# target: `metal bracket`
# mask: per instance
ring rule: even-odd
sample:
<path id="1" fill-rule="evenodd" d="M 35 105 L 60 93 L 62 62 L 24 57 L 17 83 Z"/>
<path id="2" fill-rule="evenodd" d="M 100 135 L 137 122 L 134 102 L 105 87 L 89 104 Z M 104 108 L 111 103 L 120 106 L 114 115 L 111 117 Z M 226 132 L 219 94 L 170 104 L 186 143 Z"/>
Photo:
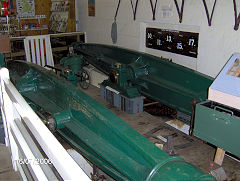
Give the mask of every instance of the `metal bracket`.
<path id="1" fill-rule="evenodd" d="M 114 18 L 115 22 L 118 14 L 118 13 L 121 1 L 122 0 L 119 0 L 118 3 L 116 11 Z"/>
<path id="2" fill-rule="evenodd" d="M 174 136 L 168 136 L 167 141 L 167 151 L 168 155 L 173 156 L 177 155 L 177 154 L 174 148 L 173 137 Z"/>
<path id="3" fill-rule="evenodd" d="M 238 31 L 237 30 L 239 29 L 240 17 L 240 12 L 237 16 L 237 11 L 236 0 L 233 0 L 234 8 L 235 21 L 234 30 Z"/>
<path id="4" fill-rule="evenodd" d="M 182 23 L 183 12 L 184 6 L 184 0 L 182 0 L 181 10 L 180 12 L 179 6 L 177 0 L 174 0 L 177 10 L 179 17 L 179 23 Z"/>
<path id="5" fill-rule="evenodd" d="M 153 8 L 153 4 L 152 0 L 150 0 L 150 2 L 152 10 L 153 16 L 153 20 L 155 20 L 156 8 L 157 2 L 158 0 L 155 1 L 155 4 Z M 184 1 L 185 0 L 183 0 L 183 1 Z"/>
<path id="6" fill-rule="evenodd" d="M 134 1 L 130 0 L 133 12 L 134 20 L 136 20 L 136 16 L 137 8 L 139 0 L 136 1 L 135 7 L 134 9 L 133 2 Z"/>
<path id="7" fill-rule="evenodd" d="M 91 173 L 91 180 L 96 181 L 105 181 L 106 180 L 105 176 L 98 173 L 98 169 L 95 164 L 94 166 L 93 164 L 93 173 Z"/>
<path id="8" fill-rule="evenodd" d="M 209 16 L 209 13 L 208 8 L 206 2 L 206 0 L 203 0 L 204 7 L 206 12 L 208 23 L 209 26 L 211 26 L 212 19 L 216 4 L 217 0 L 214 1 L 213 10 L 212 8 L 211 16 Z"/>
<path id="9" fill-rule="evenodd" d="M 195 113 L 195 109 L 197 102 L 198 102 L 196 98 L 193 98 L 191 102 L 190 103 L 190 104 L 192 108 L 191 123 L 190 121 L 189 135 L 192 136 L 193 136 L 194 123 Z"/>

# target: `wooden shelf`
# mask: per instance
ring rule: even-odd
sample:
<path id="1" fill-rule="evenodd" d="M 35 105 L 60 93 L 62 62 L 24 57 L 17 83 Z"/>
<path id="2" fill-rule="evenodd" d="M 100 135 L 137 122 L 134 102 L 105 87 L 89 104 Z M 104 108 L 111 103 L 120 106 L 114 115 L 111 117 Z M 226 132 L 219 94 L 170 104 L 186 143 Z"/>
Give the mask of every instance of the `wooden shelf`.
<path id="1" fill-rule="evenodd" d="M 35 29 L 21 30 L 16 30 L 15 33 L 16 36 L 32 36 L 41 35 L 48 34 L 48 28 L 38 28 L 40 29 Z"/>
<path id="2" fill-rule="evenodd" d="M 37 15 L 34 17 L 17 17 L 18 19 L 23 20 L 28 20 L 31 19 L 29 20 L 34 19 L 43 19 L 47 17 L 44 15 Z"/>
<path id="3" fill-rule="evenodd" d="M 50 34 L 52 50 L 54 55 L 59 55 L 63 53 L 61 52 L 65 52 L 68 51 L 69 46 L 74 42 L 85 42 L 85 33 L 81 32 L 70 32 L 70 33 Z M 11 47 L 11 51 L 10 53 L 6 53 L 4 54 L 5 58 L 9 59 L 20 60 L 25 60 L 24 55 L 25 57 L 24 44 L 24 40 L 25 36 L 21 36 L 19 37 L 11 37 L 10 40 Z M 16 32 L 19 33 L 21 32 Z"/>
<path id="4" fill-rule="evenodd" d="M 31 29 L 21 30 L 14 30 L 17 31 L 31 31 L 44 30 L 48 30 L 48 28 L 33 28 L 35 29 Z"/>

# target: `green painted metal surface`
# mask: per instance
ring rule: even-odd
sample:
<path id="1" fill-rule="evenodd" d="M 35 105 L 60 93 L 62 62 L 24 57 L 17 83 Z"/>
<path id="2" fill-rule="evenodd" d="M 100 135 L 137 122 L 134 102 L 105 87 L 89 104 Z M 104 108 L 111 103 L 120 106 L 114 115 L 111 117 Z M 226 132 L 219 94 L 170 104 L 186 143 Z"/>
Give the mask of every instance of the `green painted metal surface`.
<path id="1" fill-rule="evenodd" d="M 215 178 L 208 174 L 204 174 L 200 169 L 186 162 L 182 159 L 178 157 L 171 157 L 158 148 L 128 125 L 117 116 L 102 105 L 71 84 L 60 77 L 58 77 L 52 72 L 35 65 L 22 62 L 12 62 L 7 65 L 11 72 L 11 78 L 21 94 L 37 106 L 43 109 L 55 119 L 56 128 L 57 132 L 87 159 L 113 178 L 117 180 L 158 180 L 162 181 L 171 180 L 215 180 Z"/>
<path id="2" fill-rule="evenodd" d="M 1 53 L 0 54 L 0 67 L 5 67 L 4 55 Z"/>
<path id="3" fill-rule="evenodd" d="M 68 55 L 60 60 L 60 64 L 66 66 L 67 66 L 75 73 L 81 73 L 82 69 L 84 65 L 83 55 L 82 57 L 80 54 L 80 56 L 76 54 L 68 54 Z"/>
<path id="4" fill-rule="evenodd" d="M 83 58 L 83 56 L 72 53 L 70 54 L 68 54 L 67 57 L 65 57 L 60 60 L 60 64 L 68 68 L 62 70 L 62 75 L 64 75 L 67 79 L 69 81 L 74 85 L 77 85 L 78 82 L 83 89 L 87 89 L 89 87 L 90 79 L 90 78 L 87 72 L 83 68 L 85 64 L 85 62 Z"/>
<path id="5" fill-rule="evenodd" d="M 98 68 L 105 73 L 114 76 L 117 81 L 113 82 L 111 78 L 103 83 L 105 86 L 109 86 L 121 92 L 122 94 L 131 98 L 143 94 L 148 97 L 160 102 L 172 108 L 182 112 L 188 115 L 192 115 L 192 110 L 191 103 L 194 98 L 199 102 L 206 100 L 208 87 L 212 84 L 213 79 L 198 72 L 176 64 L 167 59 L 156 57 L 151 55 L 130 50 L 111 46 L 95 44 L 86 44 L 74 43 L 73 46 L 75 52 L 84 57 L 84 59 Z"/>
<path id="6" fill-rule="evenodd" d="M 240 111 L 218 103 L 210 101 L 206 101 L 196 105 L 195 121 L 194 130 L 194 135 L 208 142 L 234 154 L 235 155 L 240 156 L 240 148 L 239 139 L 240 117 Z"/>
<path id="7" fill-rule="evenodd" d="M 82 71 L 83 65 L 83 60 L 82 56 L 79 56 L 75 54 L 68 54 L 68 55 L 60 60 L 60 64 L 68 68 L 64 69 L 62 69 L 61 73 L 66 77 L 68 81 L 70 81 L 73 85 L 77 86 L 77 84 L 78 80 L 76 75 L 74 74 L 79 73 L 79 75 Z"/>

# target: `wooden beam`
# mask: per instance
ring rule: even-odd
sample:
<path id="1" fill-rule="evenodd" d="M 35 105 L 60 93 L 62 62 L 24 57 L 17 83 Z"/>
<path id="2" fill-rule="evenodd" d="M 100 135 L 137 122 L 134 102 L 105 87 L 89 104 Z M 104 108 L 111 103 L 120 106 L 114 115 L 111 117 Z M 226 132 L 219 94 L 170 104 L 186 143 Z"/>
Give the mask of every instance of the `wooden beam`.
<path id="1" fill-rule="evenodd" d="M 160 103 L 158 102 L 151 102 L 153 103 L 148 103 L 143 105 L 143 107 L 149 106 L 152 105 Z"/>
<path id="2" fill-rule="evenodd" d="M 225 154 L 225 151 L 223 149 L 219 148 L 218 147 L 215 155 L 214 162 L 221 166 L 222 165 Z"/>

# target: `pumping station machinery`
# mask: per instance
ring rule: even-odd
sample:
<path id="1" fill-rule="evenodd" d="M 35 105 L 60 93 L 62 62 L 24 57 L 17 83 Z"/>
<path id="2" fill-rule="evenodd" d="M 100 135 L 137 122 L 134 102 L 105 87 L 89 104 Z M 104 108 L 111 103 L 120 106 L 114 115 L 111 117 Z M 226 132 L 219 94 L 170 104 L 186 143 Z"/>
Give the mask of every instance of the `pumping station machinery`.
<path id="1" fill-rule="evenodd" d="M 77 86 L 79 84 L 81 88 L 86 89 L 89 87 L 90 81 L 90 77 L 87 71 L 83 69 L 86 63 L 83 59 L 83 56 L 81 56 L 77 55 L 73 53 L 71 54 L 70 54 L 60 60 L 60 65 L 64 66 L 62 67 L 64 68 L 57 68 L 52 66 L 46 65 L 44 66 L 50 68 L 56 71 L 59 71 L 61 76 L 65 77 L 66 79 L 66 80 L 70 81 L 73 85 Z"/>
<path id="2" fill-rule="evenodd" d="M 240 150 L 239 144 L 235 144 L 238 137 L 240 100 L 238 92 L 239 88 L 240 54 L 234 54 L 216 78 L 215 80 L 198 72 L 176 64 L 168 59 L 117 47 L 94 44 L 87 44 L 73 43 L 74 52 L 82 56 L 84 60 L 90 63 L 109 76 L 109 78 L 101 83 L 101 97 L 111 103 L 115 106 L 129 113 L 134 113 L 142 111 L 143 101 L 143 96 L 147 97 L 160 102 L 170 107 L 191 117 L 191 119 L 188 123 L 190 126 L 190 134 L 192 134 L 194 128 L 194 135 L 218 147 L 228 151 L 240 157 L 239 149 Z M 216 128 L 216 131 L 211 131 Z"/>
<path id="3" fill-rule="evenodd" d="M 37 65 L 20 61 L 8 62 L 7 67 L 10 71 L 11 79 L 18 90 L 32 108 L 45 119 L 50 129 L 56 132 L 90 162 L 114 179 L 119 180 L 193 180 L 197 181 L 216 180 L 211 175 L 203 173 L 201 170 L 178 157 L 169 156 L 163 151 L 159 149 L 110 111 L 76 87 L 78 82 L 83 89 L 87 89 L 90 82 L 89 74 L 83 67 L 90 63 L 109 77 L 100 84 L 100 96 L 120 109 L 130 113 L 142 112 L 144 96 L 160 102 L 190 117 L 190 133 L 194 130 L 194 135 L 208 142 L 234 154 L 240 156 L 239 147 L 237 138 L 239 125 L 240 109 L 239 81 L 240 73 L 240 54 L 234 54 L 214 81 L 209 77 L 198 72 L 176 64 L 168 59 L 117 47 L 95 44 L 73 43 L 72 47 L 74 51 L 60 61 L 62 68 L 46 66 L 60 72 L 60 76 Z"/>
<path id="4" fill-rule="evenodd" d="M 101 96 L 109 102 L 110 102 L 117 107 L 129 113 L 141 112 L 143 109 L 143 96 L 150 98 L 180 112 L 189 117 L 188 122 L 191 127 L 190 132 L 192 132 L 193 122 L 193 117 L 191 118 L 194 112 L 196 103 L 204 101 L 207 99 L 207 92 L 209 87 L 213 81 L 213 79 L 200 73 L 174 63 L 171 60 L 160 57 L 156 57 L 151 55 L 130 50 L 112 46 L 93 44 L 89 44 L 73 43 L 73 48 L 75 53 L 82 56 L 84 60 L 90 63 L 109 76 L 109 79 L 101 83 Z"/>
<path id="5" fill-rule="evenodd" d="M 55 131 L 74 148 L 86 159 L 113 179 L 118 180 L 156 180 L 160 181 L 173 180 L 213 181 L 216 180 L 212 175 L 206 174 L 200 169 L 186 162 L 181 158 L 169 155 L 157 147 L 109 110 L 86 94 L 80 89 L 62 77 L 56 75 L 53 71 L 47 70 L 37 65 L 20 61 L 8 62 L 7 66 L 10 71 L 11 79 L 20 93 L 36 112 L 47 120 L 47 124 L 51 130 Z M 121 67 L 116 67 L 117 70 Z"/>

